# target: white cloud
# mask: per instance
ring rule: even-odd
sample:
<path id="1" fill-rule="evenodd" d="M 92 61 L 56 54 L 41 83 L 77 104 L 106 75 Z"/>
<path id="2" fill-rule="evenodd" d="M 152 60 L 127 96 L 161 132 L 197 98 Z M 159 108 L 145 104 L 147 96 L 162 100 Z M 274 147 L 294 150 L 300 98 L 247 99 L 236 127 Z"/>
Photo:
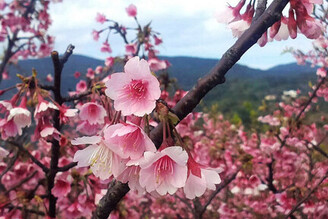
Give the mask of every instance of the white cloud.
<path id="1" fill-rule="evenodd" d="M 138 18 L 141 24 L 145 24 L 151 21 L 153 29 L 161 33 L 164 43 L 159 49 L 162 55 L 175 55 L 194 56 L 220 58 L 225 51 L 237 40 L 232 37 L 231 32 L 223 25 L 217 23 L 214 17 L 214 13 L 223 10 L 227 3 L 223 0 L 137 0 L 133 1 L 119 0 L 65 0 L 61 3 L 51 4 L 50 11 L 53 22 L 50 31 L 56 38 L 56 44 L 55 48 L 59 51 L 64 51 L 68 44 L 71 43 L 76 46 L 75 53 L 78 53 L 99 58 L 106 58 L 105 54 L 100 53 L 99 49 L 104 38 L 100 39 L 99 42 L 94 42 L 91 35 L 91 30 L 104 28 L 105 26 L 96 23 L 95 19 L 97 12 L 103 13 L 109 18 L 117 21 L 128 27 L 135 27 L 135 21 L 126 15 L 125 8 L 131 3 L 136 4 L 138 11 Z M 311 47 L 311 43 L 300 36 L 297 40 L 291 40 L 280 42 L 273 42 L 262 48 L 256 45 L 248 51 L 239 62 L 253 67 L 266 68 L 279 64 L 295 61 L 291 55 L 280 55 L 283 49 L 287 46 L 293 46 L 297 48 L 300 44 L 304 50 Z M 113 51 L 113 55 L 121 55 L 125 52 L 121 39 L 115 35 L 111 35 L 109 39 Z M 235 5 L 239 0 L 229 0 L 230 5 Z"/>

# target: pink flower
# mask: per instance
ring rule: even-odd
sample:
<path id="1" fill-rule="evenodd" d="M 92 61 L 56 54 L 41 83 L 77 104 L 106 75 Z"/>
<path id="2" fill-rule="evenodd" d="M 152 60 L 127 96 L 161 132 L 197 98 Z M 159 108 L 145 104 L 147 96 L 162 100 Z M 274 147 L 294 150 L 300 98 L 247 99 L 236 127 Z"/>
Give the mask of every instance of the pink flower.
<path id="1" fill-rule="evenodd" d="M 278 41 L 285 40 L 287 40 L 289 36 L 289 32 L 288 28 L 287 19 L 284 17 L 283 17 L 271 27 L 269 33 L 270 31 L 270 37 Z"/>
<path id="2" fill-rule="evenodd" d="M 161 38 L 156 35 L 152 36 L 154 37 L 155 45 L 158 45 L 162 43 L 163 42 Z"/>
<path id="3" fill-rule="evenodd" d="M 229 6 L 224 10 L 215 14 L 216 18 L 219 23 L 225 23 L 227 24 L 234 21 L 239 20 L 241 16 L 240 13 L 241 8 L 244 6 L 245 2 L 245 0 L 241 0 L 237 5 L 236 7 Z"/>
<path id="4" fill-rule="evenodd" d="M 327 72 L 325 68 L 323 67 L 322 67 L 318 69 L 316 73 L 318 76 L 322 77 L 326 77 L 327 76 Z"/>
<path id="5" fill-rule="evenodd" d="M 1 120 L 0 123 L 0 128 L 2 136 L 2 137 L 5 141 L 8 137 L 13 137 L 17 135 L 21 135 L 22 134 L 22 130 L 23 128 L 31 125 L 31 115 L 30 111 L 27 110 L 26 105 L 27 98 L 24 95 L 21 102 L 19 107 L 13 107 L 12 109 L 12 105 L 8 102 L 1 101 L 1 105 L 4 107 L 9 111 L 9 114 L 7 118 Z"/>
<path id="6" fill-rule="evenodd" d="M 108 179 L 111 175 L 117 176 L 123 172 L 125 168 L 125 163 L 121 161 L 120 157 L 115 154 L 104 144 L 100 138 L 96 138 L 94 136 L 88 138 L 84 136 L 84 139 L 78 139 L 74 142 L 72 141 L 73 145 L 83 144 L 84 140 L 86 142 L 84 144 L 88 144 L 92 143 L 92 145 L 85 148 L 85 149 L 77 151 L 74 156 L 73 162 L 78 162 L 77 167 L 83 167 L 90 166 L 91 169 L 95 176 L 99 177 L 100 179 L 104 180 Z"/>
<path id="7" fill-rule="evenodd" d="M 218 171 L 204 168 L 199 164 L 197 163 L 189 156 L 188 163 L 188 178 L 187 178 L 185 186 L 183 187 L 184 191 L 185 194 L 188 199 L 194 199 L 195 197 L 199 197 L 205 193 L 206 189 L 207 188 L 213 190 L 215 190 L 215 184 L 217 184 L 221 183 L 221 180 Z"/>
<path id="8" fill-rule="evenodd" d="M 250 23 L 245 20 L 241 19 L 242 20 L 235 21 L 229 24 L 228 27 L 231 29 L 233 36 L 238 38 L 250 27 Z"/>
<path id="9" fill-rule="evenodd" d="M 71 184 L 68 179 L 71 176 L 67 176 L 67 174 L 60 174 L 62 175 L 57 175 L 56 178 L 55 184 L 51 191 L 55 197 L 64 197 L 68 195 L 68 194 L 71 190 Z"/>
<path id="10" fill-rule="evenodd" d="M 280 124 L 280 123 L 279 119 L 270 115 L 266 115 L 266 116 L 263 117 L 263 116 L 258 117 L 258 121 L 262 122 L 263 123 L 267 123 L 272 126 L 279 126 Z"/>
<path id="11" fill-rule="evenodd" d="M 129 188 L 134 191 L 137 191 L 139 195 L 145 193 L 145 189 L 142 187 L 141 186 L 139 182 L 140 178 L 139 176 L 140 170 L 141 169 L 139 165 L 130 165 L 132 166 L 128 166 L 116 179 L 123 183 L 127 183 L 128 181 Z"/>
<path id="12" fill-rule="evenodd" d="M 141 128 L 136 125 L 132 124 L 123 124 L 119 123 L 114 125 L 108 126 L 104 131 L 104 136 L 105 140 L 104 141 L 108 147 L 122 158 L 125 159 L 129 158 L 135 160 L 141 158 L 145 151 L 155 152 L 156 148 L 152 141 L 151 141 L 147 135 Z"/>
<path id="13" fill-rule="evenodd" d="M 188 153 L 178 146 L 171 146 L 173 147 L 168 147 L 161 151 L 155 152 L 150 152 L 148 151 L 144 153 L 144 159 L 140 163 L 141 170 L 140 171 L 140 185 L 145 188 L 147 192 L 157 191 L 160 195 L 164 195 L 168 193 L 172 195 L 176 192 L 178 188 L 184 187 L 186 182 L 187 176 L 187 168 L 186 164 L 188 159 Z"/>
<path id="14" fill-rule="evenodd" d="M 46 79 L 48 82 L 52 82 L 53 80 L 53 78 L 51 74 L 48 74 L 46 78 Z"/>
<path id="15" fill-rule="evenodd" d="M 135 54 L 137 50 L 137 45 L 134 43 L 129 44 L 125 45 L 125 49 L 127 54 Z"/>
<path id="16" fill-rule="evenodd" d="M 98 22 L 102 24 L 105 22 L 106 22 L 107 19 L 106 18 L 104 14 L 97 13 L 96 20 L 96 22 Z"/>
<path id="17" fill-rule="evenodd" d="M 15 107 L 11 109 L 10 109 L 8 118 L 7 119 L 8 121 L 12 119 L 16 125 L 17 126 L 19 135 L 23 134 L 22 133 L 22 128 L 27 127 L 25 126 L 29 127 L 31 124 L 31 115 L 30 111 L 27 110 L 26 105 L 26 97 L 23 97 L 23 98 L 19 107 Z"/>
<path id="18" fill-rule="evenodd" d="M 98 31 L 94 30 L 92 32 L 93 39 L 96 41 L 100 40 L 99 39 L 99 35 L 100 33 Z"/>
<path id="19" fill-rule="evenodd" d="M 2 119 L 1 121 L 0 119 L 0 124 L 1 136 L 3 140 L 9 139 L 7 138 L 9 137 L 13 137 L 17 135 L 19 131 L 17 126 L 16 125 L 13 120 L 11 120 L 7 121 L 6 119 Z"/>
<path id="20" fill-rule="evenodd" d="M 81 75 L 81 73 L 77 71 L 74 73 L 74 77 L 77 78 L 79 78 Z"/>
<path id="21" fill-rule="evenodd" d="M 101 52 L 105 52 L 112 53 L 112 50 L 108 42 L 106 42 L 108 41 L 104 42 L 101 48 Z"/>
<path id="22" fill-rule="evenodd" d="M 128 15 L 128 16 L 132 17 L 136 17 L 137 13 L 137 9 L 135 5 L 131 4 L 126 8 L 126 11 Z"/>
<path id="23" fill-rule="evenodd" d="M 3 71 L 2 76 L 3 80 L 5 80 L 9 79 L 9 75 L 7 71 Z"/>
<path id="24" fill-rule="evenodd" d="M 91 125 L 98 124 L 103 124 L 104 122 L 104 118 L 107 114 L 106 115 L 106 110 L 100 105 L 94 102 L 88 102 L 81 106 L 79 117 L 80 115 L 81 120 L 87 120 Z"/>
<path id="25" fill-rule="evenodd" d="M 95 70 L 95 73 L 98 74 L 102 73 L 103 69 L 103 67 L 101 66 L 97 66 Z"/>
<path id="26" fill-rule="evenodd" d="M 57 129 L 52 126 L 48 126 L 44 127 L 40 133 L 40 136 L 43 138 L 51 140 L 53 138 L 59 141 L 60 139 L 60 133 Z"/>
<path id="27" fill-rule="evenodd" d="M 262 47 L 265 46 L 268 41 L 267 31 L 266 31 L 257 42 L 261 48 Z"/>
<path id="28" fill-rule="evenodd" d="M 162 70 L 167 68 L 167 64 L 165 60 L 160 60 L 157 58 L 152 58 L 148 60 L 149 65 L 151 70 L 154 71 Z"/>
<path id="29" fill-rule="evenodd" d="M 114 100 L 114 107 L 117 111 L 121 110 L 123 115 L 125 116 L 133 114 L 137 116 L 142 116 L 147 113 L 147 114 L 151 113 L 154 108 L 156 104 L 156 100 L 160 97 L 160 93 L 161 93 L 158 80 L 151 73 L 147 61 L 143 59 L 139 61 L 139 57 L 134 57 L 129 60 L 124 67 L 125 73 L 114 73 L 111 77 L 106 83 L 107 88 L 105 92 L 107 96 Z"/>
<path id="30" fill-rule="evenodd" d="M 60 116 L 59 116 L 61 124 L 62 123 L 67 123 L 69 120 L 69 118 L 72 118 L 76 116 L 78 111 L 78 109 L 70 109 L 66 106 L 63 104 L 61 105 L 63 106 L 61 106 L 57 104 L 57 106 L 60 112 Z"/>
<path id="31" fill-rule="evenodd" d="M 108 57 L 107 59 L 106 57 L 105 64 L 107 67 L 112 67 L 114 64 L 115 59 L 112 57 Z"/>
<path id="32" fill-rule="evenodd" d="M 92 68 L 88 68 L 87 71 L 87 72 L 86 76 L 91 79 L 95 79 L 94 78 L 95 73 Z"/>
<path id="33" fill-rule="evenodd" d="M 92 125 L 86 120 L 82 121 L 77 125 L 77 131 L 78 131 L 86 135 L 93 135 L 97 133 L 97 132 L 101 127 L 101 125 L 99 124 L 94 124 Z"/>
<path id="34" fill-rule="evenodd" d="M 5 0 L 0 0 L 0 10 L 2 10 L 6 7 L 6 3 Z"/>
<path id="35" fill-rule="evenodd" d="M 76 91 L 80 93 L 85 92 L 87 89 L 87 85 L 86 81 L 82 80 L 80 80 L 76 85 Z"/>
<path id="36" fill-rule="evenodd" d="M 252 20 L 254 12 L 254 8 L 249 4 L 246 9 L 246 10 L 242 16 L 241 14 L 241 19 L 235 21 L 235 19 L 233 22 L 229 23 L 228 27 L 231 29 L 234 37 L 238 37 L 238 38 L 250 27 Z"/>
<path id="37" fill-rule="evenodd" d="M 297 37 L 297 23 L 294 16 L 294 12 L 291 8 L 289 11 L 288 23 L 288 27 L 289 33 L 291 38 L 294 39 Z"/>
<path id="38" fill-rule="evenodd" d="M 54 110 L 58 110 L 57 106 L 52 103 L 45 100 L 39 95 L 38 100 L 39 101 L 34 112 L 34 117 L 37 121 L 43 117 L 46 116 L 51 115 Z"/>

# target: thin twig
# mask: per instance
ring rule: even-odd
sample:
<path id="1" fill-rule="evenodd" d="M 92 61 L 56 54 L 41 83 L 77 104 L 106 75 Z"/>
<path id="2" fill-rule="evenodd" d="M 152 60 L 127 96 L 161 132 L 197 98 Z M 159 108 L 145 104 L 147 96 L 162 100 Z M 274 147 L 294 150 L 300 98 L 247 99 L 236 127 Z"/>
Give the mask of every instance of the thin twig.
<path id="1" fill-rule="evenodd" d="M 11 204 L 8 205 L 4 207 L 7 208 L 9 208 L 9 210 L 14 209 L 16 209 L 24 211 L 29 213 L 36 214 L 41 216 L 45 216 L 45 213 L 44 212 L 32 209 L 22 208 L 24 207 L 19 206 L 15 206 Z"/>
<path id="2" fill-rule="evenodd" d="M 327 177 L 328 175 L 327 175 L 328 173 L 326 173 L 324 177 L 322 177 L 318 184 L 312 189 L 310 190 L 308 194 L 295 205 L 292 209 L 285 217 L 287 219 L 297 210 L 299 206 L 305 202 L 315 191 Z"/>
<path id="3" fill-rule="evenodd" d="M 308 100 L 305 104 L 301 111 L 299 113 L 296 117 L 296 121 L 298 121 L 303 113 L 306 109 L 311 103 L 314 97 L 316 97 L 316 94 L 319 89 L 324 83 L 326 79 L 326 77 L 323 78 L 322 77 L 316 88 L 313 92 L 309 99 Z"/>
<path id="4" fill-rule="evenodd" d="M 203 215 L 207 208 L 218 193 L 227 186 L 235 179 L 241 168 L 239 168 L 236 172 L 232 174 L 227 177 L 226 178 L 217 188 L 211 195 L 207 202 L 205 204 L 200 212 L 199 216 L 201 217 Z"/>
<path id="5" fill-rule="evenodd" d="M 185 204 L 190 210 L 194 210 L 193 209 L 191 205 L 188 201 L 188 200 L 182 198 L 176 194 L 173 196 L 175 197 Z"/>
<path id="6" fill-rule="evenodd" d="M 25 148 L 20 144 L 16 142 L 10 141 L 7 142 L 14 146 L 18 148 L 21 152 L 25 153 L 32 161 L 33 162 L 43 170 L 43 172 L 47 173 L 49 172 L 49 168 L 47 167 L 43 164 L 35 157 Z"/>
<path id="7" fill-rule="evenodd" d="M 77 162 L 73 162 L 69 164 L 62 167 L 58 167 L 57 170 L 59 172 L 63 172 L 67 171 L 72 168 L 76 166 L 77 164 Z"/>
<path id="8" fill-rule="evenodd" d="M 34 171 L 34 172 L 25 178 L 17 184 L 12 187 L 5 192 L 5 195 L 9 194 L 10 191 L 14 190 L 19 187 L 23 185 L 23 184 L 27 182 L 35 176 L 38 172 L 39 171 Z"/>
<path id="9" fill-rule="evenodd" d="M 82 99 L 82 98 L 87 96 L 92 93 L 91 91 L 88 91 L 78 94 L 68 97 L 64 97 L 62 98 L 63 102 L 71 102 L 73 101 Z"/>
<path id="10" fill-rule="evenodd" d="M 7 164 L 7 166 L 5 170 L 0 174 L 0 191 L 5 191 L 6 189 L 4 185 L 2 183 L 2 178 L 7 172 L 11 170 L 15 163 L 18 157 L 19 152 L 16 152 L 14 155 Z"/>

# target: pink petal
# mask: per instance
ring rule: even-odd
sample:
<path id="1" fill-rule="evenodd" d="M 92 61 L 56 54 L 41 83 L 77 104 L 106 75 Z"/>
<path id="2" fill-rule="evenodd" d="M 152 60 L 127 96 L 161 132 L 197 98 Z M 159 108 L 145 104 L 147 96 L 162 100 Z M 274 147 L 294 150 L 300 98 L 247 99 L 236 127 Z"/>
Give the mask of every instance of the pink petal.
<path id="1" fill-rule="evenodd" d="M 73 160 L 74 162 L 78 162 L 77 167 L 85 167 L 90 165 L 89 161 L 93 153 L 97 148 L 99 146 L 95 145 L 91 145 L 82 150 L 78 150 L 75 154 Z"/>
<path id="2" fill-rule="evenodd" d="M 206 189 L 206 182 L 204 178 L 200 178 L 192 174 L 190 174 L 183 189 L 185 194 L 188 199 L 194 199 L 195 197 L 199 197 L 205 193 Z"/>
<path id="3" fill-rule="evenodd" d="M 101 141 L 101 137 L 99 136 L 93 136 L 87 137 L 89 136 L 83 136 L 85 137 L 76 138 L 73 140 L 71 142 L 72 145 L 76 145 L 91 144 L 96 144 L 100 142 Z"/>

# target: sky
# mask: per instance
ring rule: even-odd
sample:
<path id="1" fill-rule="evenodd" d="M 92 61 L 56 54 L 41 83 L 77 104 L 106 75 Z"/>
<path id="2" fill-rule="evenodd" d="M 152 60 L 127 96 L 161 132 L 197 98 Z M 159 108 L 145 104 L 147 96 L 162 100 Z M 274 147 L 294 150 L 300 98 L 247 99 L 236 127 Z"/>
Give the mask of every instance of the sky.
<path id="1" fill-rule="evenodd" d="M 51 27 L 49 33 L 56 37 L 55 46 L 55 50 L 63 52 L 70 43 L 75 46 L 74 53 L 85 55 L 96 58 L 105 59 L 108 55 L 100 52 L 101 43 L 105 40 L 106 34 L 102 34 L 98 42 L 94 41 L 91 34 L 93 29 L 100 30 L 106 26 L 97 23 L 95 19 L 97 12 L 104 14 L 108 18 L 116 21 L 127 27 L 135 27 L 135 22 L 133 18 L 127 16 L 125 8 L 132 3 L 137 6 L 138 14 L 137 16 L 140 23 L 144 25 L 151 21 L 153 30 L 160 32 L 164 43 L 158 47 L 160 55 L 171 56 L 188 56 L 210 58 L 215 58 L 219 59 L 223 54 L 236 40 L 232 35 L 231 31 L 223 24 L 218 23 L 215 18 L 215 14 L 223 10 L 228 3 L 234 6 L 239 0 L 136 0 L 132 1 L 122 0 L 63 0 L 62 3 L 51 4 L 50 8 L 50 12 L 53 22 Z M 292 55 L 288 53 L 282 54 L 282 51 L 288 47 L 291 47 L 305 51 L 311 49 L 311 41 L 299 34 L 296 40 L 289 39 L 286 41 L 268 43 L 265 47 L 261 47 L 254 45 L 237 63 L 246 65 L 250 67 L 265 69 L 281 64 L 296 62 Z M 124 55 L 124 48 L 122 40 L 118 35 L 110 35 L 109 42 L 113 51 L 112 55 Z M 133 39 L 134 35 L 128 35 L 129 39 Z"/>

